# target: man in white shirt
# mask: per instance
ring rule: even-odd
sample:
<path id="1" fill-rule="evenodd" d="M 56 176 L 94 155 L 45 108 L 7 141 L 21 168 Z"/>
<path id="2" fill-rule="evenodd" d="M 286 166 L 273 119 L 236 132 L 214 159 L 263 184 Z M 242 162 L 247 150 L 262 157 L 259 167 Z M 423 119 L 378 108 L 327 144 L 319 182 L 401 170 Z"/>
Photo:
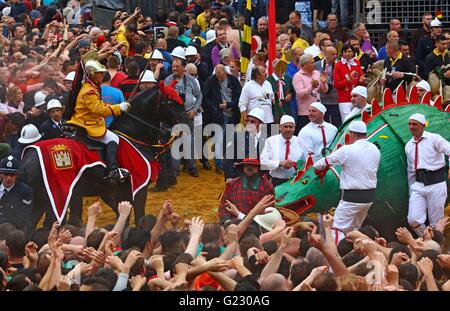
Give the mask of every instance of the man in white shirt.
<path id="1" fill-rule="evenodd" d="M 260 158 L 263 169 L 270 169 L 269 175 L 270 174 L 274 187 L 279 185 L 287 181 L 289 177 L 296 173 L 296 163 L 302 156 L 302 152 L 297 137 L 293 135 L 295 128 L 295 122 L 294 118 L 288 115 L 283 115 L 280 120 L 280 134 L 269 137 L 266 141 Z"/>
<path id="2" fill-rule="evenodd" d="M 271 84 L 266 79 L 266 73 L 264 67 L 260 66 L 257 66 L 252 69 L 251 76 L 251 80 L 245 83 L 245 85 L 243 86 L 238 105 L 243 118 L 245 121 L 248 112 L 255 108 L 260 108 L 264 111 L 265 115 L 264 119 L 264 123 L 269 124 L 273 123 L 274 119 L 272 111 L 272 103 L 274 99 L 274 95 Z"/>
<path id="3" fill-rule="evenodd" d="M 440 219 L 444 218 L 444 208 L 447 196 L 446 171 L 445 155 L 450 156 L 450 143 L 438 134 L 428 132 L 424 130 L 426 123 L 426 119 L 422 114 L 416 113 L 409 118 L 409 129 L 413 137 L 405 146 L 405 151 L 407 159 L 407 166 L 409 190 L 409 201 L 408 222 L 411 228 L 421 237 L 425 228 L 425 222 L 428 214 L 429 225 L 434 228 Z M 447 172 L 450 178 L 450 170 Z"/>
<path id="4" fill-rule="evenodd" d="M 304 159 L 305 161 L 308 154 L 311 154 L 314 162 L 318 161 L 323 155 L 322 151 L 329 147 L 337 132 L 337 128 L 333 125 L 324 121 L 324 116 L 327 110 L 325 106 L 319 102 L 315 102 L 310 105 L 308 115 L 310 122 L 300 130 L 298 137 L 301 148 L 303 151 Z"/>
<path id="5" fill-rule="evenodd" d="M 342 169 L 340 177 L 340 188 L 342 191 L 341 199 L 335 212 L 334 221 L 335 235 L 339 232 L 344 233 L 359 229 L 367 215 L 369 209 L 373 202 L 377 181 L 377 173 L 381 156 L 380 152 L 376 146 L 366 140 L 367 128 L 365 123 L 361 121 L 353 121 L 349 126 L 350 144 L 342 147 L 314 164 L 314 169 L 324 172 L 330 166 L 337 165 L 341 165 Z M 339 239 L 344 237 L 341 233 Z"/>
<path id="6" fill-rule="evenodd" d="M 351 92 L 351 101 L 353 106 L 351 111 L 350 112 L 346 117 L 344 121 L 348 120 L 354 116 L 360 114 L 361 114 L 362 110 L 365 109 L 371 111 L 368 109 L 371 109 L 371 105 L 367 103 L 367 88 L 363 86 L 356 86 Z"/>

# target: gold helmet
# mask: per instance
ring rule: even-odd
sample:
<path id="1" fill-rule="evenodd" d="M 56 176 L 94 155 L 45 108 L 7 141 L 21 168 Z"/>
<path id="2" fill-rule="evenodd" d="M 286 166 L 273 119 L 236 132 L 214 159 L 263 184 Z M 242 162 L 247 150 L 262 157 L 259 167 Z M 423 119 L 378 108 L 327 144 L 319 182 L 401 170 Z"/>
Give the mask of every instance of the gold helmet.
<path id="1" fill-rule="evenodd" d="M 100 72 L 105 72 L 107 71 L 106 67 L 99 62 L 98 62 L 97 58 L 98 56 L 96 52 L 94 51 L 90 51 L 84 55 L 82 59 L 84 63 L 84 68 L 87 75 L 91 78 L 93 77 L 95 73 Z"/>

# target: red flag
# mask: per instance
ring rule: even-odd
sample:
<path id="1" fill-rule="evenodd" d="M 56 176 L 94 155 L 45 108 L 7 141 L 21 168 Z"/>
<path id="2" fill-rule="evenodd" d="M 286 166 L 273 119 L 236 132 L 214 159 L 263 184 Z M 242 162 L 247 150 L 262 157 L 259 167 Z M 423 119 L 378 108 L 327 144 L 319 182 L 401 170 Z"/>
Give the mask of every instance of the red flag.
<path id="1" fill-rule="evenodd" d="M 276 57 L 276 24 L 275 9 L 276 3 L 275 5 L 275 0 L 269 0 L 268 21 L 268 25 L 269 43 L 268 47 L 269 51 L 269 68 L 268 73 L 270 76 L 273 72 L 272 63 L 273 61 Z"/>

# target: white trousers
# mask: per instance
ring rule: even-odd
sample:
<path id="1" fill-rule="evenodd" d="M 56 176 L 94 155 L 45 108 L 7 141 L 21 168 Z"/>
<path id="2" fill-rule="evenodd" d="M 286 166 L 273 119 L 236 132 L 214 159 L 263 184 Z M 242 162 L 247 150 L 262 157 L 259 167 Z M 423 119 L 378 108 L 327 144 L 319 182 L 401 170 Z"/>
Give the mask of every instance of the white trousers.
<path id="1" fill-rule="evenodd" d="M 336 209 L 334 217 L 334 227 L 341 230 L 346 233 L 360 228 L 367 215 L 368 211 L 371 206 L 373 202 L 367 203 L 356 203 L 340 200 L 338 207 Z"/>
<path id="2" fill-rule="evenodd" d="M 338 104 L 341 117 L 343 123 L 345 121 L 346 117 L 350 112 L 352 110 L 353 104 L 350 102 L 343 102 Z"/>
<path id="3" fill-rule="evenodd" d="M 415 182 L 411 185 L 410 190 L 408 217 L 408 222 L 412 229 L 421 237 L 425 228 L 425 222 L 428 214 L 429 225 L 433 228 L 435 227 L 438 221 L 444 217 L 444 208 L 447 196 L 447 186 L 445 181 L 439 183 L 427 186 L 419 182 Z"/>
<path id="4" fill-rule="evenodd" d="M 119 138 L 116 134 L 109 130 L 108 129 L 106 133 L 104 136 L 100 137 L 93 137 L 89 136 L 90 139 L 101 142 L 102 143 L 107 144 L 112 141 L 117 142 L 115 143 L 119 144 Z"/>

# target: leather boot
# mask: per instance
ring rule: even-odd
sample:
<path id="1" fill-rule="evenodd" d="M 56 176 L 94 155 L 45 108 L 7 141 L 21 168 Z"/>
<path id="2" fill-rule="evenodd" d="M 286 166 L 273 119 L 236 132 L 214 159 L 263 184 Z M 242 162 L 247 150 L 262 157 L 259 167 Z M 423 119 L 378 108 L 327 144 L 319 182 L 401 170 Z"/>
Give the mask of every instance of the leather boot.
<path id="1" fill-rule="evenodd" d="M 112 183 L 125 181 L 130 175 L 128 170 L 118 167 L 117 160 L 118 144 L 114 142 L 110 142 L 106 144 L 105 153 L 105 158 L 107 166 L 107 175 L 105 178 L 109 180 Z"/>

